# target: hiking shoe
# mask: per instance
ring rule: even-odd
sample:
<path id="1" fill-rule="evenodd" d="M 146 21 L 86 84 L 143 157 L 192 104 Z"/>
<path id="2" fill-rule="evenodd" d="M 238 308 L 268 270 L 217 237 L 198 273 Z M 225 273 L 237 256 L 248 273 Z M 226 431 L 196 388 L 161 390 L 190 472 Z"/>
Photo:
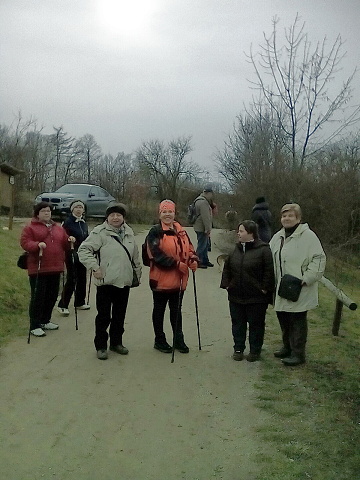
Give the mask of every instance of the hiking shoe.
<path id="1" fill-rule="evenodd" d="M 249 353 L 246 357 L 246 360 L 250 362 L 254 362 L 259 360 L 260 358 L 260 354 Z"/>
<path id="2" fill-rule="evenodd" d="M 97 358 L 101 360 L 105 360 L 108 359 L 108 353 L 106 349 L 100 349 L 102 350 L 97 350 Z"/>
<path id="3" fill-rule="evenodd" d="M 58 312 L 62 315 L 65 316 L 69 316 L 70 313 L 68 309 L 67 308 L 57 307 Z"/>
<path id="4" fill-rule="evenodd" d="M 199 263 L 198 268 L 205 269 L 209 268 L 208 267 L 208 266 L 204 264 L 200 264 Z"/>
<path id="5" fill-rule="evenodd" d="M 172 348 L 167 342 L 161 343 L 154 342 L 154 348 L 164 353 L 170 353 L 172 352 Z"/>
<path id="6" fill-rule="evenodd" d="M 80 306 L 76 306 L 76 309 L 79 310 L 88 310 L 90 309 L 90 305 L 86 304 Z"/>
<path id="7" fill-rule="evenodd" d="M 303 358 L 292 356 L 294 357 L 287 357 L 282 359 L 282 363 L 286 366 L 296 366 L 305 363 L 305 359 Z"/>
<path id="8" fill-rule="evenodd" d="M 291 352 L 283 347 L 279 351 L 275 351 L 274 354 L 275 357 L 278 358 L 282 358 L 289 357 L 291 353 Z"/>
<path id="9" fill-rule="evenodd" d="M 129 351 L 125 346 L 121 345 L 116 345 L 114 346 L 110 346 L 110 350 L 122 355 L 126 355 L 130 352 Z"/>
<path id="10" fill-rule="evenodd" d="M 185 343 L 184 341 L 177 341 L 179 342 L 175 342 L 175 349 L 179 351 L 181 353 L 189 353 L 189 348 Z"/>
<path id="11" fill-rule="evenodd" d="M 46 336 L 46 334 L 43 330 L 42 328 L 38 328 L 31 330 L 30 333 L 35 336 L 37 337 L 41 337 Z"/>
<path id="12" fill-rule="evenodd" d="M 49 323 L 43 324 L 41 325 L 44 330 L 57 330 L 59 327 L 59 325 L 51 322 L 47 322 Z"/>
<path id="13" fill-rule="evenodd" d="M 234 351 L 233 355 L 232 356 L 233 360 L 238 361 L 242 361 L 244 357 L 244 356 L 243 352 L 239 351 Z"/>
<path id="14" fill-rule="evenodd" d="M 206 267 L 214 267 L 214 264 L 210 262 L 209 261 L 206 265 L 208 266 Z"/>

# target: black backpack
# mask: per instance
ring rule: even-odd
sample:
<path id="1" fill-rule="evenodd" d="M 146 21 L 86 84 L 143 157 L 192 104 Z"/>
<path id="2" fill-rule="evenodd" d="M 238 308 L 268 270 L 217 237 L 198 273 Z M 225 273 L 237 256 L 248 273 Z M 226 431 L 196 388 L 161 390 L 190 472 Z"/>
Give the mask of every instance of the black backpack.
<path id="1" fill-rule="evenodd" d="M 188 207 L 187 216 L 187 220 L 190 225 L 193 225 L 195 222 L 199 215 L 198 216 L 196 212 L 196 208 L 195 204 L 198 199 L 195 199 Z"/>

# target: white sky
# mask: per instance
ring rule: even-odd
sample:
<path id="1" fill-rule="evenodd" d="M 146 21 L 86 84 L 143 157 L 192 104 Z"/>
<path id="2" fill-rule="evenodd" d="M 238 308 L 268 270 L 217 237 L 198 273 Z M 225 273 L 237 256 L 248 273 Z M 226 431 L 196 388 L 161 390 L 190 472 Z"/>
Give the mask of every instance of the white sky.
<path id="1" fill-rule="evenodd" d="M 280 16 L 279 32 L 293 23 L 297 12 L 306 23 L 305 29 L 315 41 L 327 36 L 331 45 L 339 33 L 346 44 L 347 57 L 342 64 L 344 71 L 339 73 L 339 82 L 356 66 L 360 66 L 360 0 L 195 0 L 0 0 L 0 123 L 10 125 L 20 109 L 24 118 L 35 117 L 45 133 L 53 133 L 52 127 L 62 125 L 67 133 L 78 138 L 87 133 L 92 134 L 105 153 L 132 152 L 145 140 L 157 138 L 166 142 L 177 137 L 192 135 L 193 151 L 190 157 L 205 169 L 212 170 L 213 156 L 217 148 L 222 149 L 224 140 L 231 129 L 236 116 L 253 96 L 247 79 L 254 79 L 252 68 L 247 62 L 244 52 L 248 52 L 251 44 L 256 52 L 265 32 L 271 34 L 273 15 Z M 354 83 L 354 103 L 359 103 L 360 71 Z"/>

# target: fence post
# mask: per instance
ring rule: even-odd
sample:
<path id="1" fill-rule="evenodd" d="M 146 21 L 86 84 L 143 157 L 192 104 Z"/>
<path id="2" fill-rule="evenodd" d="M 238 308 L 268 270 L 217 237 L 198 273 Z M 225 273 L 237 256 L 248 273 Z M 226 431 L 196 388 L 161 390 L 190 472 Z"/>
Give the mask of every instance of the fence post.
<path id="1" fill-rule="evenodd" d="M 343 307 L 343 302 L 338 299 L 336 299 L 336 303 L 334 317 L 332 330 L 332 334 L 335 336 L 338 336 L 339 332 L 340 325 Z"/>

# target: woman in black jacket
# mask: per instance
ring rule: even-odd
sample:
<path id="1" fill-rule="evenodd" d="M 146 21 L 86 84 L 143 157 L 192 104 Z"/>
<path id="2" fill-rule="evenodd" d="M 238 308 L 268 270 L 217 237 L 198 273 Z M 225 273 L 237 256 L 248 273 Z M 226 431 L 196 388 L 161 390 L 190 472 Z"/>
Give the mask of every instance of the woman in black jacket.
<path id="1" fill-rule="evenodd" d="M 63 316 L 69 316 L 69 311 L 68 307 L 72 296 L 75 290 L 75 305 L 77 309 L 86 310 L 90 309 L 85 300 L 86 294 L 86 281 L 87 271 L 84 265 L 78 261 L 77 251 L 82 242 L 88 237 L 88 227 L 83 217 L 85 206 L 83 202 L 79 200 L 74 200 L 70 205 L 70 209 L 71 213 L 68 218 L 64 221 L 63 226 L 67 234 L 75 237 L 76 241 L 74 247 L 74 251 L 69 251 L 66 257 L 66 263 L 67 277 L 57 309 Z"/>
<path id="2" fill-rule="evenodd" d="M 274 275 L 272 255 L 269 245 L 259 239 L 257 224 L 251 220 L 245 220 L 239 224 L 238 231 L 239 241 L 236 245 L 234 250 L 225 263 L 220 287 L 227 290 L 232 324 L 232 332 L 234 340 L 234 350 L 233 359 L 239 361 L 244 358 L 244 354 L 247 330 L 247 324 L 249 324 L 249 340 L 250 352 L 245 359 L 251 362 L 259 360 L 264 338 L 265 326 L 265 316 L 268 305 L 271 301 L 274 288 Z"/>

